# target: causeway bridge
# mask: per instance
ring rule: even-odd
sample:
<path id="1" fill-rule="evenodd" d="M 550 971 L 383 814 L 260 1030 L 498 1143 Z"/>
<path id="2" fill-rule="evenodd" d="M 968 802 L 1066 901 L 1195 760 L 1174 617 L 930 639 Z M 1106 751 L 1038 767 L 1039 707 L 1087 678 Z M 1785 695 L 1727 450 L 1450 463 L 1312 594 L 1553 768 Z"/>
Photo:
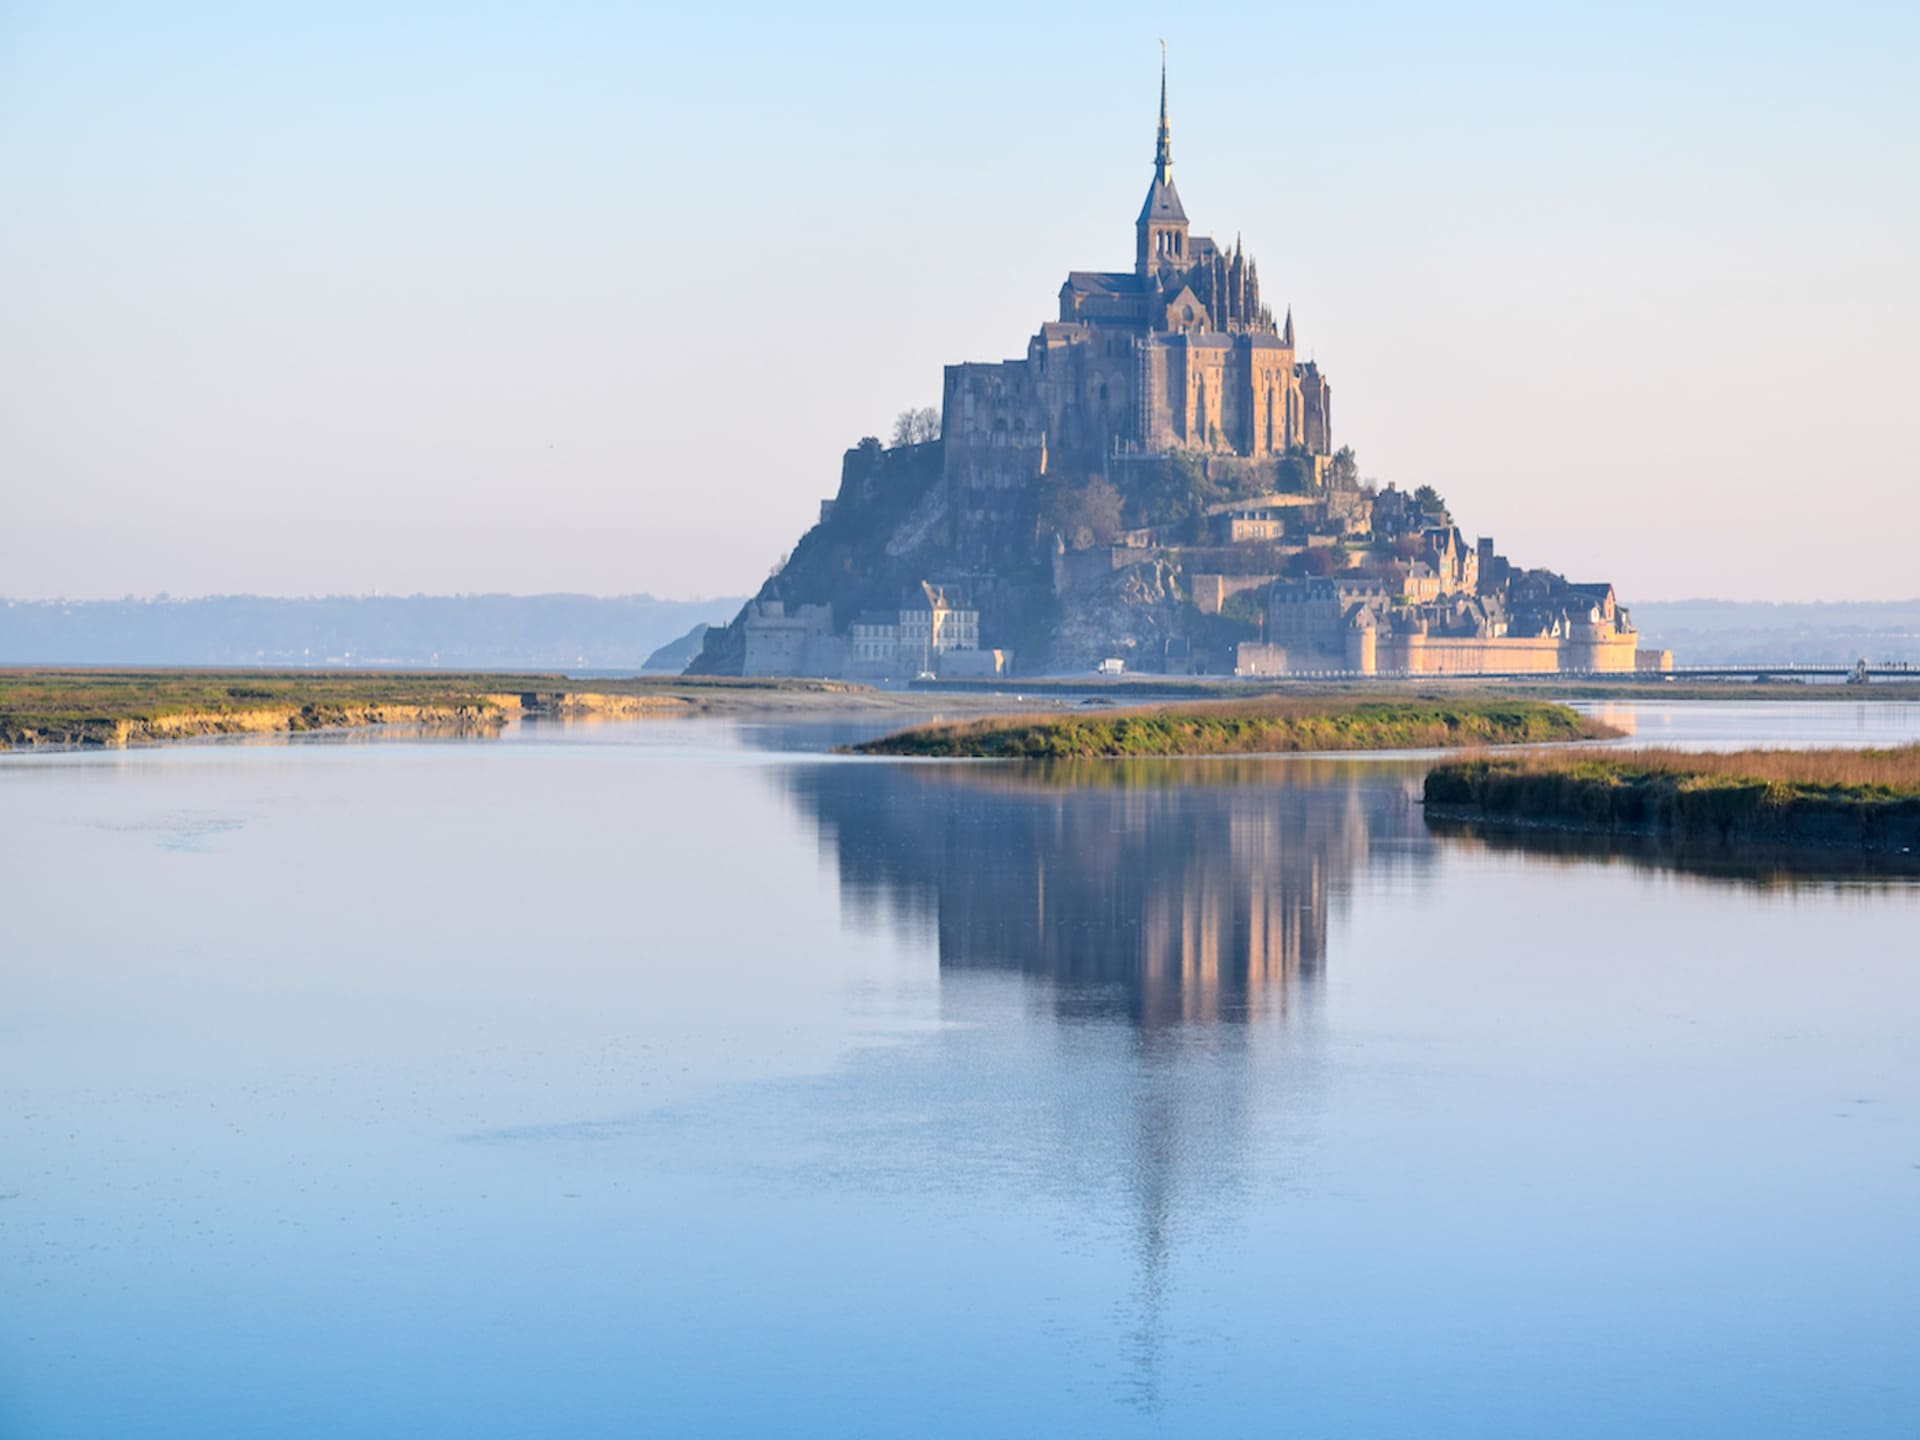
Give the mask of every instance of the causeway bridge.
<path id="1" fill-rule="evenodd" d="M 1920 666 L 1909 662 L 1886 662 L 1876 665 L 1861 660 L 1848 664 L 1803 664 L 1799 663 L 1704 666 L 1677 666 L 1647 678 L 1658 678 L 1669 675 L 1682 678 L 1775 679 L 1836 679 L 1865 681 L 1877 679 L 1920 679 Z"/>
<path id="2" fill-rule="evenodd" d="M 1596 670 L 1432 672 L 1380 670 L 1370 673 L 1341 669 L 1302 670 L 1245 678 L 1281 682 L 1291 679 L 1346 680 L 1374 679 L 1399 681 L 1480 680 L 1523 680 L 1536 681 L 1573 680 L 1655 684 L 1684 680 L 1837 681 L 1861 683 L 1882 679 L 1920 681 L 1920 664 L 1905 661 L 1874 664 L 1863 661 L 1820 663 L 1791 662 L 1708 665 L 1677 665 L 1665 670 L 1606 671 Z"/>
<path id="3" fill-rule="evenodd" d="M 1817 683 L 1862 685 L 1883 680 L 1920 682 L 1920 662 L 1849 662 L 1815 663 L 1797 662 L 1675 666 L 1670 670 L 1431 673 L 1380 671 L 1372 673 L 1332 668 L 1290 671 L 1282 674 L 1237 677 L 1222 675 L 1165 675 L 1143 672 L 1017 678 L 914 680 L 907 688 L 918 692 L 1088 695 L 1098 693 L 1157 699 L 1222 697 L 1254 688 L 1277 690 L 1297 682 L 1430 683 L 1497 681 L 1609 683 L 1625 689 L 1694 681 Z"/>

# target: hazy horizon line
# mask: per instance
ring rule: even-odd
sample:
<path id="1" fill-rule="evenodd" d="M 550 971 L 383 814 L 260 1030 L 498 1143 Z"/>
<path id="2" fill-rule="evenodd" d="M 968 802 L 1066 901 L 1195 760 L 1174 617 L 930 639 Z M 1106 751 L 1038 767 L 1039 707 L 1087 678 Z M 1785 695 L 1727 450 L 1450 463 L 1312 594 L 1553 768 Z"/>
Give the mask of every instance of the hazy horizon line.
<path id="1" fill-rule="evenodd" d="M 239 599 L 289 601 L 347 600 L 478 599 L 576 599 L 605 601 L 640 600 L 663 604 L 692 605 L 742 601 L 747 593 L 686 596 L 659 595 L 646 591 L 601 592 L 544 590 L 534 591 L 487 590 L 461 591 L 370 591 L 362 592 L 333 591 L 297 593 L 272 593 L 257 591 L 215 591 L 193 594 L 160 591 L 149 594 L 0 596 L 0 605 L 35 604 L 194 603 L 203 601 Z"/>
<path id="2" fill-rule="evenodd" d="M 687 605 L 742 603 L 758 592 L 723 593 L 689 596 L 660 595 L 647 591 L 523 591 L 501 590 L 449 591 L 372 591 L 360 592 L 332 591 L 291 594 L 253 591 L 215 591 L 193 594 L 160 591 L 149 594 L 0 596 L 0 605 L 85 604 L 141 603 L 146 604 L 192 603 L 219 600 L 311 601 L 344 600 L 389 600 L 564 599 L 607 601 L 637 600 L 660 604 Z M 1897 606 L 1920 605 L 1920 594 L 1897 598 L 1755 599 L 1697 594 L 1693 595 L 1633 598 L 1622 602 L 1629 611 L 1638 605 L 1723 604 L 1783 608 L 1797 606 Z"/>

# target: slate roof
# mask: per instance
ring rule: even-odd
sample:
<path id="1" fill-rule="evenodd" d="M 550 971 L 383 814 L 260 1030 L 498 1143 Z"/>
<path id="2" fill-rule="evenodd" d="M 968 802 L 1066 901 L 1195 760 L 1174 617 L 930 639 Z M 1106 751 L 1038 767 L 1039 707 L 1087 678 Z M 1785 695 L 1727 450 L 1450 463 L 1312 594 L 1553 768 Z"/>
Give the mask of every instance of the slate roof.
<path id="1" fill-rule="evenodd" d="M 1134 296 L 1141 293 L 1142 284 L 1139 276 L 1132 272 L 1101 272 L 1071 271 L 1065 286 L 1078 295 L 1121 295 Z"/>
<path id="2" fill-rule="evenodd" d="M 1152 221 L 1169 221 L 1186 222 L 1187 218 L 1174 184 L 1170 178 L 1161 179 L 1157 176 L 1151 185 L 1137 223 Z"/>

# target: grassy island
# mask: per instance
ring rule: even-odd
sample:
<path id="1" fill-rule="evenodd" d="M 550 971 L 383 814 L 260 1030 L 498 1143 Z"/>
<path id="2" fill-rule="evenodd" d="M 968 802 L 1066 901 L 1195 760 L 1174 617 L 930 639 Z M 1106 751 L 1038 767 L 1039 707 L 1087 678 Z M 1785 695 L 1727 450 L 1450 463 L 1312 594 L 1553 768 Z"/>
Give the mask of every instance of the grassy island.
<path id="1" fill-rule="evenodd" d="M 1920 853 L 1920 744 L 1892 749 L 1755 750 L 1721 753 L 1689 753 L 1651 750 L 1538 754 L 1457 760 L 1436 767 L 1425 780 L 1425 799 L 1432 812 L 1496 821 L 1548 825 L 1607 833 L 1646 834 L 1681 843 L 1737 846 L 1850 848 L 1889 853 Z"/>
<path id="2" fill-rule="evenodd" d="M 1446 748 L 1601 739 L 1618 733 L 1561 705 L 1527 700 L 1288 698 L 1267 697 L 1250 701 L 1158 706 L 1087 713 L 1004 716 L 912 728 L 850 748 L 851 752 L 875 755 L 1040 759 L 1230 755 L 1271 753 Z"/>

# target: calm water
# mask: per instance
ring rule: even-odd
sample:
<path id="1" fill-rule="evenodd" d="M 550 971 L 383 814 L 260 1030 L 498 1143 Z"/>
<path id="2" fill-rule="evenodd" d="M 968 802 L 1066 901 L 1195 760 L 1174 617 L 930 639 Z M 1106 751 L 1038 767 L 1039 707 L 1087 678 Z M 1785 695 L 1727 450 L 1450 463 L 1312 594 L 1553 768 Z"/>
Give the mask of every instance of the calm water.
<path id="1" fill-rule="evenodd" d="M 0 1436 L 1452 1435 L 1912 1436 L 1920 1427 L 1920 885 L 1726 881 L 1432 835 L 1415 803 L 1420 765 L 1399 760 L 1169 763 L 1053 769 L 845 761 L 818 752 L 872 725 L 712 722 L 527 729 L 494 742 L 338 739 L 0 760 Z M 1848 704 L 1637 708 L 1641 741 L 1855 743 L 1920 739 L 1920 708 Z"/>

